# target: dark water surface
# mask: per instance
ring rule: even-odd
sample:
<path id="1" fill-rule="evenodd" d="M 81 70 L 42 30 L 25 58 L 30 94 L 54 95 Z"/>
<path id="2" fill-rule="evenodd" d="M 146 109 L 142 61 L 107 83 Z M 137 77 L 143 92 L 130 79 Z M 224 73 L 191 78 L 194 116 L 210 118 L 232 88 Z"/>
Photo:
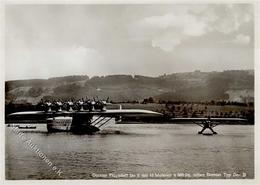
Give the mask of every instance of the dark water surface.
<path id="1" fill-rule="evenodd" d="M 39 129 L 43 132 L 23 132 L 27 142 L 29 139 L 52 163 L 51 167 L 34 151 L 30 150 L 26 142 L 19 137 L 17 133 L 12 132 L 11 128 L 6 128 L 6 179 L 80 179 L 113 178 L 130 178 L 130 173 L 136 178 L 198 178 L 202 174 L 207 175 L 199 178 L 227 178 L 223 173 L 229 173 L 233 175 L 229 178 L 254 178 L 254 126 L 236 125 L 226 125 L 215 127 L 219 135 L 209 136 L 198 135 L 197 132 L 200 128 L 192 125 L 154 124 L 133 124 L 129 125 L 112 125 L 106 128 L 102 131 L 93 135 L 76 135 L 69 133 L 45 133 L 46 129 L 44 125 Z M 52 166 L 56 166 L 60 171 L 54 170 Z M 236 177 L 236 174 L 245 175 Z M 219 174 L 222 176 L 213 176 Z"/>

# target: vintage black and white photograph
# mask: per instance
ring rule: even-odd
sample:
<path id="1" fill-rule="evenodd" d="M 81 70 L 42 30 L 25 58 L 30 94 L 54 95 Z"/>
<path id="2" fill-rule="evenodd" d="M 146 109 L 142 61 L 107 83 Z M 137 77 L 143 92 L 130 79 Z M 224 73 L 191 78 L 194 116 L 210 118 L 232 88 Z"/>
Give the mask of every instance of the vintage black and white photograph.
<path id="1" fill-rule="evenodd" d="M 4 5 L 4 51 L 5 56 L 4 81 L 5 88 L 4 97 L 4 149 L 4 165 L 5 180 L 98 180 L 102 179 L 117 180 L 148 180 L 240 179 L 255 179 L 255 142 L 254 138 L 255 116 L 254 56 L 255 34 L 254 4 L 229 2 L 219 4 L 215 3 L 184 3 L 120 4 L 116 3 L 60 4 L 26 4 L 8 3 Z"/>

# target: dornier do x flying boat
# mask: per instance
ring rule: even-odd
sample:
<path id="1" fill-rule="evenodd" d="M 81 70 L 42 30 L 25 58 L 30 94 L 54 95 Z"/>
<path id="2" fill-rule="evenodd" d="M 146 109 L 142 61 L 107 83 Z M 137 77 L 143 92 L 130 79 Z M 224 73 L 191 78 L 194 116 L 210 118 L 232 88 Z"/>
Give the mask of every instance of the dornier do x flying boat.
<path id="1" fill-rule="evenodd" d="M 48 132 L 64 131 L 71 132 L 69 131 L 80 133 L 93 133 L 99 131 L 101 127 L 109 123 L 113 122 L 122 116 L 131 115 L 136 115 L 141 116 L 145 115 L 156 116 L 162 116 L 162 114 L 154 111 L 139 109 L 106 109 L 106 107 L 108 100 L 88 99 L 82 99 L 77 101 L 71 100 L 66 102 L 56 101 L 49 101 L 41 102 L 40 105 L 43 110 L 39 111 L 32 111 L 18 112 L 8 115 L 6 120 L 6 124 L 11 125 L 18 125 L 18 128 L 23 129 L 35 129 L 35 126 L 27 125 L 25 124 L 47 124 L 47 128 Z M 228 118 L 224 117 L 218 118 L 211 117 L 191 118 L 181 117 L 183 118 L 170 118 L 170 122 L 175 124 L 179 123 L 184 124 L 188 124 L 193 123 L 199 125 L 203 129 L 197 133 L 200 134 L 204 134 L 205 129 L 209 129 L 213 134 L 218 134 L 212 129 L 215 127 L 225 122 L 233 123 L 234 124 L 248 121 L 247 119 L 239 118 Z M 27 126 L 22 126 L 19 124 L 24 124 Z"/>
<path id="2" fill-rule="evenodd" d="M 152 111 L 139 109 L 106 109 L 108 99 L 106 100 L 98 100 L 94 99 L 92 100 L 88 99 L 86 100 L 82 99 L 77 101 L 70 100 L 66 102 L 56 101 L 49 101 L 41 102 L 40 105 L 45 110 L 39 111 L 31 111 L 19 112 L 13 113 L 7 116 L 6 123 L 7 125 L 16 124 L 47 124 L 47 128 L 48 132 L 61 131 L 69 131 L 83 133 L 93 133 L 99 131 L 101 127 L 110 122 L 125 115 L 140 115 L 138 116 L 147 115 L 159 116 L 163 114 Z M 25 128 L 31 128 L 29 127 L 22 127 Z"/>

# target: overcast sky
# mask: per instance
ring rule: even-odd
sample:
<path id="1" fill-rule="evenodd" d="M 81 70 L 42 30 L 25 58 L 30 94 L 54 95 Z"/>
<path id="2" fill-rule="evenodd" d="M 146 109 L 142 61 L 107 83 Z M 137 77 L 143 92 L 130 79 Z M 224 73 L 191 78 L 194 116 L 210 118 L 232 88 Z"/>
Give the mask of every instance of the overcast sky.
<path id="1" fill-rule="evenodd" d="M 157 76 L 166 73 L 182 72 L 198 70 L 205 71 L 219 71 L 231 69 L 254 69 L 254 63 L 254 29 L 253 6 L 248 4 L 221 4 L 210 5 L 6 5 L 6 27 L 6 63 L 6 80 L 37 78 L 47 78 L 56 76 L 75 75 L 84 75 L 135 74 Z"/>

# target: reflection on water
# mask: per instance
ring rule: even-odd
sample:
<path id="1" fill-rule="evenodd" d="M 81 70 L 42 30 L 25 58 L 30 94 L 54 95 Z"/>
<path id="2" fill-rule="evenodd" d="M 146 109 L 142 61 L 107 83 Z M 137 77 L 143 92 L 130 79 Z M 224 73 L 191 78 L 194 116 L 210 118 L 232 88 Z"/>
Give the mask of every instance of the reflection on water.
<path id="1" fill-rule="evenodd" d="M 111 173 L 120 174 L 133 173 L 131 174 L 144 173 L 188 173 L 192 174 L 197 173 L 246 173 L 246 178 L 254 178 L 254 127 L 239 125 L 234 126 L 228 125 L 216 127 L 216 131 L 220 134 L 212 136 L 204 136 L 195 134 L 200 128 L 192 125 L 152 124 L 136 125 L 111 125 L 104 130 L 94 135 L 76 135 L 69 133 L 47 133 L 44 125 L 38 130 L 43 131 L 38 133 L 30 132 L 24 132 L 25 138 L 30 138 L 47 157 L 54 164 L 64 172 L 61 177 L 54 173 L 46 163 L 33 152 L 29 150 L 17 135 L 9 130 L 12 128 L 6 128 L 6 179 L 57 179 L 61 178 L 68 179 L 91 179 L 100 177 L 93 177 L 93 174 L 106 174 Z"/>

